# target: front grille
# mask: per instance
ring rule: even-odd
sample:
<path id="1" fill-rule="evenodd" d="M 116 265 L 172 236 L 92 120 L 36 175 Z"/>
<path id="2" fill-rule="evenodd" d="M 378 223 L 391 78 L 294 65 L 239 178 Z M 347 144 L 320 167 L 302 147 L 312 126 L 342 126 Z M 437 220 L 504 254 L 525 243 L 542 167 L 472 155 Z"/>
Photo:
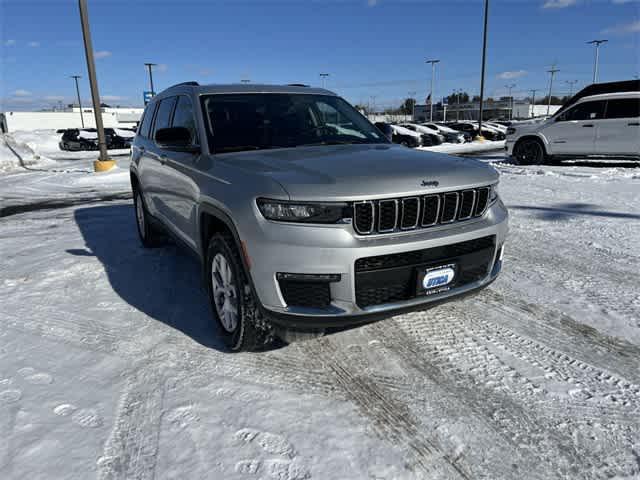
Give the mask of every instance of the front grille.
<path id="1" fill-rule="evenodd" d="M 293 280 L 279 280 L 279 284 L 281 292 L 287 306 L 292 306 L 314 308 L 325 308 L 329 306 L 331 301 L 330 292 L 330 284 L 327 282 L 297 281 Z"/>
<path id="2" fill-rule="evenodd" d="M 488 236 L 472 240 L 428 249 L 358 259 L 355 263 L 356 302 L 360 308 L 376 305 L 413 299 L 418 295 L 417 283 L 419 271 L 433 266 L 444 265 L 451 263 L 456 265 L 456 275 L 450 287 L 455 288 L 483 279 L 488 273 L 495 254 L 495 236 Z"/>
<path id="3" fill-rule="evenodd" d="M 363 235 L 404 231 L 428 227 L 441 224 L 448 224 L 482 216 L 485 212 L 488 205 L 490 187 L 479 188 L 414 197 L 357 202 L 353 206 L 353 225 L 358 234 Z"/>

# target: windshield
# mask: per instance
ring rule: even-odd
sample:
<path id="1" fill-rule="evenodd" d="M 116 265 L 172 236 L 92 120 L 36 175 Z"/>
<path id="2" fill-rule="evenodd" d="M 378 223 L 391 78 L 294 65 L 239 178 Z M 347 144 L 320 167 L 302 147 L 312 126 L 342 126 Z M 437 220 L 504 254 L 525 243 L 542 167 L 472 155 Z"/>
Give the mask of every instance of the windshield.
<path id="1" fill-rule="evenodd" d="M 343 99 L 329 95 L 293 94 L 259 94 L 222 94 L 204 95 L 201 100 L 206 123 L 210 149 L 211 153 L 220 153 L 277 148 L 289 148 L 312 145 L 358 144 L 371 143 L 389 143 L 385 136 Z"/>

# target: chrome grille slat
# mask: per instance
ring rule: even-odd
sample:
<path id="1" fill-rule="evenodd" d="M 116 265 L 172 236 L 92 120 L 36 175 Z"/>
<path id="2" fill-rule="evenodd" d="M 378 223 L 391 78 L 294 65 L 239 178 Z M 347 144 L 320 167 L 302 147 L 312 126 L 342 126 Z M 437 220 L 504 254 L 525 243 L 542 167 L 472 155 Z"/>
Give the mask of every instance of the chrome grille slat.
<path id="1" fill-rule="evenodd" d="M 417 227 L 420 220 L 420 205 L 421 203 L 419 197 L 411 197 L 407 198 L 402 198 L 402 213 L 400 223 L 400 228 L 403 230 L 408 230 L 413 229 Z M 415 208 L 415 213 L 411 213 L 413 208 Z M 412 220 L 411 215 L 413 215 L 413 219 Z M 412 203 L 414 207 L 411 206 Z"/>
<path id="2" fill-rule="evenodd" d="M 407 197 L 354 202 L 353 207 L 353 225 L 356 232 L 360 235 L 382 234 L 394 232 L 405 232 L 440 225 L 447 225 L 480 217 L 484 215 L 489 205 L 490 186 L 462 190 Z"/>
<path id="3" fill-rule="evenodd" d="M 380 200 L 378 203 L 378 233 L 386 233 L 394 231 L 396 229 L 398 222 L 398 201 L 396 198 L 391 200 Z M 386 218 L 389 214 L 393 218 L 392 222 Z M 392 209 L 392 213 L 386 210 L 390 208 Z"/>

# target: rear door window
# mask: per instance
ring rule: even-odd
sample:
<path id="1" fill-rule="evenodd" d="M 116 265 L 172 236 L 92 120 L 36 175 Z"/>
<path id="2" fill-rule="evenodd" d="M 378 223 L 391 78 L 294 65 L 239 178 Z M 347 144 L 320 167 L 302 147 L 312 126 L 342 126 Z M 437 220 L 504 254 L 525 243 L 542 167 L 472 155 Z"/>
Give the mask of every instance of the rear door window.
<path id="1" fill-rule="evenodd" d="M 176 99 L 176 97 L 170 97 L 162 100 L 160 102 L 156 116 L 154 131 L 154 133 L 161 129 L 170 127 L 171 123 L 171 118 Z"/>
<path id="2" fill-rule="evenodd" d="M 606 117 L 607 119 L 628 118 L 636 118 L 640 117 L 640 98 L 630 98 L 624 99 L 609 100 L 607 106 Z"/>
<path id="3" fill-rule="evenodd" d="M 150 134 L 150 131 L 154 112 L 157 104 L 153 103 L 146 108 L 144 112 L 143 118 L 139 130 L 139 134 L 143 137 L 148 138 Z"/>

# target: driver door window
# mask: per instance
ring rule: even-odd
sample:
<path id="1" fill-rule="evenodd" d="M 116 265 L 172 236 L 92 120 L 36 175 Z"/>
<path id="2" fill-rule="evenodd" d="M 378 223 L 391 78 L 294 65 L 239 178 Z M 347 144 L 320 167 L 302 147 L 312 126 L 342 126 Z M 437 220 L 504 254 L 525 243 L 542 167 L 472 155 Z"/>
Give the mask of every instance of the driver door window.
<path id="1" fill-rule="evenodd" d="M 561 115 L 558 121 L 574 121 L 595 120 L 602 119 L 604 115 L 605 105 L 606 101 L 593 101 L 591 102 L 585 102 L 577 105 Z"/>

